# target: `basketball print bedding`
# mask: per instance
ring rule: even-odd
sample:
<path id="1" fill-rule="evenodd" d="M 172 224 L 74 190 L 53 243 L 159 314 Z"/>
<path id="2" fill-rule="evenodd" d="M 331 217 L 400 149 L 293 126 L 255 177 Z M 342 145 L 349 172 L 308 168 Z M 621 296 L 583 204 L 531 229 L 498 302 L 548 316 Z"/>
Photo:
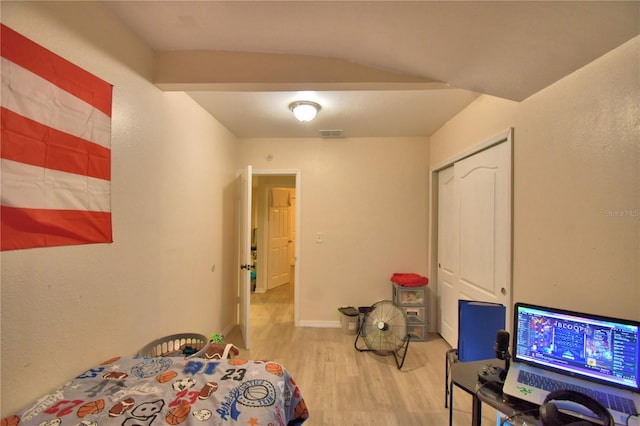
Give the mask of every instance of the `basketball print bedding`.
<path id="1" fill-rule="evenodd" d="M 215 426 L 233 424 L 272 426 L 294 426 L 303 424 L 309 416 L 305 402 L 297 385 L 286 369 L 276 362 L 244 360 L 240 359 L 212 360 L 197 358 L 162 358 L 116 357 L 88 370 L 49 394 L 42 397 L 18 413 L 1 420 L 1 425 L 83 425 L 94 426 L 118 424 L 126 426 L 133 425 L 208 425 Z"/>

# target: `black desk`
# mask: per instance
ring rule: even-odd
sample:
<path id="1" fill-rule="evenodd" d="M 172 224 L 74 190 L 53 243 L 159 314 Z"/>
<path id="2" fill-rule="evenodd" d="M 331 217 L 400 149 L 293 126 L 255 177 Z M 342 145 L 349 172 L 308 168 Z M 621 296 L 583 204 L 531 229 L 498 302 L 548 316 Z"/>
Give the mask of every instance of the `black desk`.
<path id="1" fill-rule="evenodd" d="M 484 366 L 489 364 L 500 368 L 504 368 L 504 361 L 496 359 L 485 360 L 469 362 L 456 362 L 451 365 L 451 385 L 449 395 L 449 424 L 452 425 L 453 417 L 453 389 L 454 385 L 472 395 L 472 426 L 481 426 L 482 418 L 482 404 L 483 402 L 494 408 L 500 412 L 510 416 L 529 410 L 535 410 L 535 406 L 520 400 L 511 400 L 503 397 L 502 393 L 496 392 L 490 388 L 480 386 L 478 383 L 478 371 Z M 541 424 L 535 416 L 527 414 L 520 414 L 514 419 L 518 424 L 537 425 Z"/>

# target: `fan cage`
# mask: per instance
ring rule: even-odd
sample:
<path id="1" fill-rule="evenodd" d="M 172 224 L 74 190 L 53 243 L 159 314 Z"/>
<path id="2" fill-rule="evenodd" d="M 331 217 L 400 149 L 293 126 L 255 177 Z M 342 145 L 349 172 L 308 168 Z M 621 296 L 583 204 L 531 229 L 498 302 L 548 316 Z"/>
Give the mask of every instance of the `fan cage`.
<path id="1" fill-rule="evenodd" d="M 370 350 L 379 355 L 390 355 L 396 353 L 404 346 L 407 339 L 407 330 L 406 313 L 391 301 L 386 300 L 375 303 L 365 315 L 360 333 L 366 345 Z"/>

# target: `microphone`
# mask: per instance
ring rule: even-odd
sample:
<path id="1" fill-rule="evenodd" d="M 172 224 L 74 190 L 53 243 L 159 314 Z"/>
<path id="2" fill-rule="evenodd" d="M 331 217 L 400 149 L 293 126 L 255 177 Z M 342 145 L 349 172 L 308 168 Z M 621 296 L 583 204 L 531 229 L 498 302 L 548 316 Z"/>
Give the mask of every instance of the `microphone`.
<path id="1" fill-rule="evenodd" d="M 509 352 L 509 345 L 510 335 L 508 331 L 504 330 L 498 330 L 496 337 L 496 341 L 494 346 L 494 350 L 496 358 L 503 360 L 505 360 L 505 371 L 509 369 L 511 356 Z"/>
<path id="2" fill-rule="evenodd" d="M 511 356 L 509 352 L 509 346 L 510 334 L 505 330 L 498 330 L 494 347 L 493 347 L 496 358 L 503 360 L 505 360 L 505 369 L 500 368 L 489 364 L 483 367 L 478 373 L 478 381 L 485 386 L 490 388 L 499 393 L 502 393 L 502 388 L 507 375 L 507 372 L 510 366 L 510 360 Z"/>

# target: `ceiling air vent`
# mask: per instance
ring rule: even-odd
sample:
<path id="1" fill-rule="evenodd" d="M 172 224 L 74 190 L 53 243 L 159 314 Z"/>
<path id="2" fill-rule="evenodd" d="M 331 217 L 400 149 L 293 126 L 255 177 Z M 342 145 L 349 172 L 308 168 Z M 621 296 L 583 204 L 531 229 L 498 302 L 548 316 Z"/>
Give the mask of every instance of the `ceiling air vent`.
<path id="1" fill-rule="evenodd" d="M 339 138 L 343 137 L 343 130 L 319 130 L 318 133 L 319 133 L 320 137 L 327 138 Z"/>

